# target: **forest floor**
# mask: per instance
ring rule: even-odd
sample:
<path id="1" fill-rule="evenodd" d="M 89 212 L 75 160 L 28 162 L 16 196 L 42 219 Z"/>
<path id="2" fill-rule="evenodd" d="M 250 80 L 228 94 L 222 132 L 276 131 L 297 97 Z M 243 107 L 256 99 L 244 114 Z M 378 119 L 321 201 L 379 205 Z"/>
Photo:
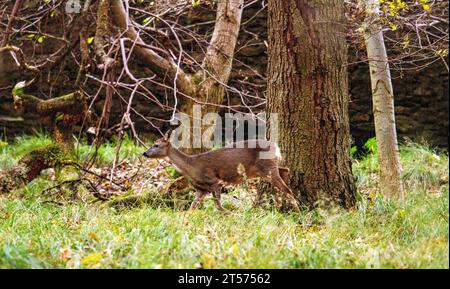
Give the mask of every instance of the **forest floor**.
<path id="1" fill-rule="evenodd" d="M 25 187 L 6 195 L 0 195 L 0 268 L 449 268 L 449 165 L 447 152 L 438 152 L 423 145 L 404 143 L 400 148 L 406 194 L 404 202 L 390 200 L 377 193 L 377 170 L 376 145 L 373 139 L 366 144 L 369 153 L 363 157 L 354 157 L 353 168 L 358 186 L 357 205 L 348 211 L 340 208 L 308 210 L 297 213 L 283 213 L 273 209 L 253 208 L 254 193 L 251 184 L 237 188 L 223 197 L 224 206 L 233 211 L 230 216 L 217 213 L 211 199 L 206 199 L 203 208 L 192 212 L 184 210 L 189 200 L 172 201 L 164 199 L 159 193 L 168 181 L 176 177 L 173 169 L 166 164 L 141 159 L 142 148 L 136 146 L 127 138 L 122 145 L 121 156 L 123 161 L 116 169 L 115 178 L 127 187 L 126 195 L 146 195 L 134 204 L 98 201 L 90 192 L 79 192 L 76 198 L 59 191 L 59 187 L 48 190 L 58 184 L 52 171 L 46 172 Z M 0 169 L 13 165 L 22 156 L 31 150 L 50 144 L 51 140 L 43 135 L 19 138 L 13 143 L 0 142 Z M 109 174 L 115 154 L 115 143 L 108 143 L 99 148 L 96 166 L 92 170 L 98 174 Z M 124 196 L 115 196 L 116 191 L 105 180 L 99 184 L 101 193 L 119 200 Z M 88 145 L 81 145 L 77 153 L 82 160 L 90 153 Z"/>

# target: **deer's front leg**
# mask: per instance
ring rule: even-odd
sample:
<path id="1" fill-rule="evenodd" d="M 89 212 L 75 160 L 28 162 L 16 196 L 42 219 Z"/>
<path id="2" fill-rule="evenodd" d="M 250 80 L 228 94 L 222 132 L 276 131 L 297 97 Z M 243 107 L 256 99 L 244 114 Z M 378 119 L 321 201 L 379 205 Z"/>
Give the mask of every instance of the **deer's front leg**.
<path id="1" fill-rule="evenodd" d="M 202 203 L 203 200 L 207 193 L 197 190 L 196 192 L 196 196 L 194 200 L 191 205 L 190 209 L 193 210 L 197 209 Z"/>

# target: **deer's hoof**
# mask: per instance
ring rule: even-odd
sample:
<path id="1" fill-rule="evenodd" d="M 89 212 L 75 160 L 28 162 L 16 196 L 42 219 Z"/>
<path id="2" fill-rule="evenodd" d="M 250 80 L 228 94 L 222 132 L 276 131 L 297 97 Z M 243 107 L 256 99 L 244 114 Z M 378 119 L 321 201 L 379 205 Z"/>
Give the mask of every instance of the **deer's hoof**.
<path id="1" fill-rule="evenodd" d="M 235 213 L 231 211 L 223 208 L 220 210 L 219 211 L 219 212 L 225 215 L 232 215 Z"/>

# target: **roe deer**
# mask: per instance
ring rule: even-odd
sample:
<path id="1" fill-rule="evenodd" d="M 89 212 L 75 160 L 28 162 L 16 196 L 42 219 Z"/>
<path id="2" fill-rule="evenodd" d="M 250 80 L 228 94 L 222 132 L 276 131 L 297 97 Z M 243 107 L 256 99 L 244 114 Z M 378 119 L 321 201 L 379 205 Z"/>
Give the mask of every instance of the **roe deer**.
<path id="1" fill-rule="evenodd" d="M 188 179 L 196 190 L 196 197 L 191 205 L 191 209 L 195 209 L 200 206 L 205 196 L 209 193 L 213 194 L 215 206 L 220 212 L 228 212 L 221 206 L 220 197 L 222 186 L 226 184 L 235 185 L 242 183 L 246 179 L 257 178 L 261 178 L 271 183 L 280 190 L 287 199 L 290 200 L 295 210 L 299 210 L 292 192 L 286 184 L 289 172 L 289 168 L 279 167 L 278 163 L 281 158 L 278 146 L 274 143 L 263 140 L 252 140 L 234 143 L 223 148 L 194 155 L 189 155 L 182 152 L 173 146 L 170 142 L 168 133 L 162 138 L 157 140 L 143 155 L 148 158 L 164 158 L 170 162 L 180 173 Z M 260 158 L 260 153 L 269 152 L 270 154 L 271 148 L 275 148 L 275 154 L 271 154 L 271 158 Z"/>

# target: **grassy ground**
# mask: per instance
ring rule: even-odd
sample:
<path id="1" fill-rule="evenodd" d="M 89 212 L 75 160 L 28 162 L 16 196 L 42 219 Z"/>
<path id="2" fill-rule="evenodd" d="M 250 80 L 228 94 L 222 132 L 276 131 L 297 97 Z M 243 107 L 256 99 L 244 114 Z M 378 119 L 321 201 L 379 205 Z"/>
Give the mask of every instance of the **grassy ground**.
<path id="1" fill-rule="evenodd" d="M 400 147 L 407 195 L 403 203 L 388 200 L 376 194 L 377 176 L 376 148 L 369 142 L 366 147 L 371 153 L 362 159 L 355 160 L 353 166 L 359 189 L 357 206 L 348 212 L 342 209 L 318 210 L 289 214 L 253 208 L 249 197 L 241 198 L 241 203 L 233 208 L 234 215 L 223 215 L 216 212 L 211 199 L 207 200 L 203 209 L 193 212 L 174 210 L 164 206 L 142 205 L 134 208 L 116 209 L 95 203 L 74 202 L 61 206 L 45 202 L 38 194 L 51 183 L 43 178 L 35 180 L 19 193 L 0 197 L 0 268 L 226 268 L 449 268 L 448 238 L 449 202 L 447 153 L 436 153 L 425 146 L 407 144 Z M 23 138 L 15 144 L 0 144 L 0 166 L 8 166 L 29 150 L 48 141 L 44 136 Z M 103 163 L 108 163 L 114 158 L 113 145 L 105 145 L 101 158 Z M 126 144 L 127 155 L 136 155 L 141 152 L 130 143 Z M 230 201 L 226 201 L 229 208 L 234 206 Z M 239 189 L 231 194 L 239 195 Z M 80 153 L 88 151 L 85 146 Z"/>

